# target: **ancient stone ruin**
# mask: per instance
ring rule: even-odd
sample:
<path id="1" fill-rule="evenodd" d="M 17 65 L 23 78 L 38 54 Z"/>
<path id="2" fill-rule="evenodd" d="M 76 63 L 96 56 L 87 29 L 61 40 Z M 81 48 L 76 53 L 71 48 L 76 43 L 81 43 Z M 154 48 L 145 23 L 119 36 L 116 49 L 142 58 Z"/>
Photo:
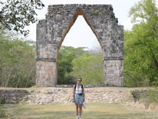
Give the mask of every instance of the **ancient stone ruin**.
<path id="1" fill-rule="evenodd" d="M 123 27 L 122 25 L 118 25 L 118 20 L 115 16 L 113 12 L 113 7 L 110 5 L 96 5 L 76 4 L 69 4 L 65 5 L 52 5 L 48 6 L 48 12 L 46 15 L 46 19 L 42 20 L 39 21 L 37 25 L 37 32 L 36 43 L 37 47 L 36 78 L 36 85 L 39 86 L 45 86 L 43 87 L 51 86 L 55 86 L 57 83 L 57 73 L 58 57 L 58 53 L 62 43 L 66 35 L 67 34 L 74 23 L 78 16 L 78 15 L 82 15 L 89 26 L 97 38 L 99 43 L 103 50 L 104 59 L 103 60 L 103 67 L 104 77 L 103 75 L 104 84 L 108 86 L 123 86 Z"/>

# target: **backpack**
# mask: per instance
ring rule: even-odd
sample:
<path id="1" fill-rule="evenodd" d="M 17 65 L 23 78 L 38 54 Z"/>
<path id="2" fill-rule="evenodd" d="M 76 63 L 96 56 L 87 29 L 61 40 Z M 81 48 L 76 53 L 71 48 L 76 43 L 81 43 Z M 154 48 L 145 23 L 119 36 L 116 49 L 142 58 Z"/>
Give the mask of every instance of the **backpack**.
<path id="1" fill-rule="evenodd" d="M 83 89 L 83 85 L 81 85 L 82 91 Z M 76 83 L 74 89 L 76 90 Z"/>
<path id="2" fill-rule="evenodd" d="M 83 84 L 82 86 L 81 84 L 82 92 L 80 95 L 83 95 Z M 76 89 L 76 83 L 74 89 L 75 91 Z"/>

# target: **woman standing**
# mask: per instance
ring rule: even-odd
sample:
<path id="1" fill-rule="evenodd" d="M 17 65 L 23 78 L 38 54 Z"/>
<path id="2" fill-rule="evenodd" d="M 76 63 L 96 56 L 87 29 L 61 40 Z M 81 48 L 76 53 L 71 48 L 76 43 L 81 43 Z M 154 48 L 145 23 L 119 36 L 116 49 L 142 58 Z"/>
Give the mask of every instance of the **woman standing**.
<path id="1" fill-rule="evenodd" d="M 77 82 L 74 87 L 73 90 L 73 100 L 76 106 L 76 119 L 81 119 L 82 111 L 82 107 L 83 103 L 85 100 L 85 94 L 83 85 L 81 84 L 82 80 L 82 78 L 79 78 L 78 77 Z"/>

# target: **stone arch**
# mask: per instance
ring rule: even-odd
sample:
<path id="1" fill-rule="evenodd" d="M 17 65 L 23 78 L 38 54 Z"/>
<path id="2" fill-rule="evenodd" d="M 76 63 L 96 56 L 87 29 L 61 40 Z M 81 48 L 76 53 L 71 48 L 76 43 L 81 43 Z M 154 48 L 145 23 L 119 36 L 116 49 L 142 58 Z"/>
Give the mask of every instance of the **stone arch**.
<path id="1" fill-rule="evenodd" d="M 118 21 L 113 12 L 113 9 L 111 5 L 95 5 L 75 4 L 71 4 L 67 5 L 52 5 L 48 6 L 48 13 L 45 20 L 40 20 L 37 25 L 37 31 L 36 44 L 37 48 L 36 69 L 36 85 L 39 86 L 55 86 L 57 82 L 57 65 L 58 51 L 66 35 L 69 31 L 71 27 L 74 23 L 78 16 L 79 15 L 83 15 L 83 16 L 85 20 L 92 30 L 93 32 L 96 36 L 103 50 L 104 54 L 104 61 L 103 65 L 104 69 L 104 84 L 110 86 L 123 86 L 123 26 L 119 25 L 118 26 Z"/>
<path id="2" fill-rule="evenodd" d="M 67 28 L 64 33 L 63 38 L 62 36 L 61 40 L 59 44 L 59 47 L 61 47 L 61 45 L 65 37 L 75 22 L 78 16 L 81 15 L 82 15 L 86 22 L 88 24 L 92 31 L 95 35 L 96 36 L 99 43 L 102 48 L 101 43 L 98 36 L 97 35 L 95 30 L 88 19 L 87 18 L 85 14 L 81 8 L 77 8 L 79 9 L 76 9 L 76 11 L 71 19 L 71 21 L 69 21 L 69 24 Z"/>

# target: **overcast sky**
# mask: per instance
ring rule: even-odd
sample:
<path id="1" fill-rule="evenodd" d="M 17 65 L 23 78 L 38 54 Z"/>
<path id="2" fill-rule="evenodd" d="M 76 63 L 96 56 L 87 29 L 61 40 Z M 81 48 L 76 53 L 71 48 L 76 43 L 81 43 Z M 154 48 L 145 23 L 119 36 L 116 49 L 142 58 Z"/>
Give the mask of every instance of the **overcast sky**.
<path id="1" fill-rule="evenodd" d="M 118 18 L 119 24 L 124 26 L 124 29 L 128 29 L 129 31 L 132 27 L 132 24 L 130 23 L 130 19 L 128 16 L 129 11 L 131 7 L 135 5 L 135 3 L 141 0 L 43 0 L 43 2 L 45 5 L 45 6 L 42 10 L 38 11 L 37 10 L 38 18 L 39 19 L 45 19 L 45 14 L 47 13 L 47 9 L 48 5 L 61 4 L 110 4 L 113 6 L 115 17 Z M 94 48 L 99 46 L 97 39 L 93 33 L 90 28 L 87 24 L 82 16 L 79 16 L 74 24 L 66 36 L 62 44 L 63 45 L 67 46 L 80 47 L 87 47 L 90 49 Z M 28 27 L 26 27 L 30 30 L 29 39 L 36 40 L 36 24 L 33 24 Z M 156 0 L 157 4 L 158 7 L 158 0 Z"/>

